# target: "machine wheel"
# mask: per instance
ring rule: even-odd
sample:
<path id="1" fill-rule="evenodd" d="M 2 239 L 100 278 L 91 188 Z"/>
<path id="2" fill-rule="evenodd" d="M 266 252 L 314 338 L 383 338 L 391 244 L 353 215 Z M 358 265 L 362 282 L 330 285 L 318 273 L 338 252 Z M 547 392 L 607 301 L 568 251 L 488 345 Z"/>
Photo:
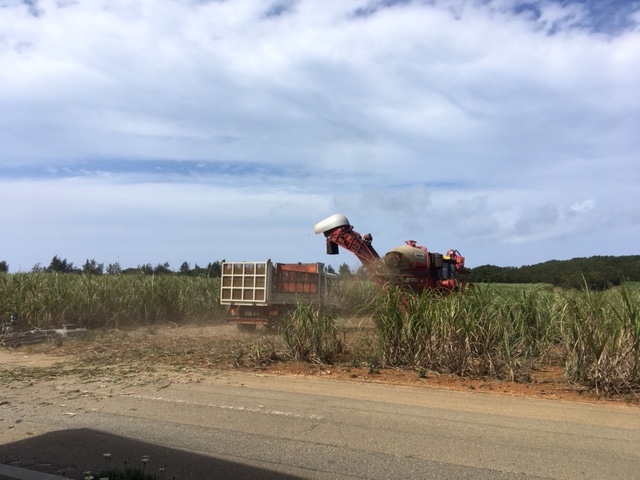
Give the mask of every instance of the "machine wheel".
<path id="1" fill-rule="evenodd" d="M 237 327 L 239 331 L 246 332 L 253 332 L 257 329 L 255 324 L 251 324 L 237 323 Z"/>

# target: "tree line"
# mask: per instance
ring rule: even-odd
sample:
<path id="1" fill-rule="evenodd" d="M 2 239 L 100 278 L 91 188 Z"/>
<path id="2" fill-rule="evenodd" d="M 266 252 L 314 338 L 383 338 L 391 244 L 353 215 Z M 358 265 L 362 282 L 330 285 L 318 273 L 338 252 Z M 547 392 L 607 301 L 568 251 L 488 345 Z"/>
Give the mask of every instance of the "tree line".
<path id="1" fill-rule="evenodd" d="M 640 255 L 633 256 L 597 256 L 576 258 L 568 260 L 553 260 L 537 264 L 518 267 L 502 267 L 491 265 L 485 265 L 472 268 L 466 276 L 465 280 L 476 283 L 545 283 L 564 288 L 587 288 L 595 290 L 602 290 L 629 281 L 640 281 Z"/>
<path id="2" fill-rule="evenodd" d="M 77 267 L 65 258 L 55 255 L 48 266 L 38 263 L 32 267 L 31 272 L 85 273 L 84 274 L 100 275 L 104 274 L 111 275 L 137 273 L 161 275 L 169 274 L 216 277 L 221 277 L 221 261 L 209 262 L 206 267 L 201 267 L 197 263 L 192 267 L 187 261 L 183 262 L 177 271 L 172 270 L 169 262 L 159 263 L 154 266 L 149 263 L 140 265 L 136 267 L 123 269 L 118 262 L 107 264 L 99 263 L 94 259 L 87 259 L 81 267 Z M 354 273 L 346 262 L 339 266 L 337 273 L 332 265 L 325 265 L 325 271 L 329 273 L 336 273 L 342 277 L 348 277 L 352 275 L 364 275 L 363 267 L 358 268 Z M 0 261 L 0 273 L 9 273 L 9 266 L 6 261 Z"/>
<path id="3" fill-rule="evenodd" d="M 124 270 L 118 262 L 107 264 L 99 263 L 94 259 L 87 259 L 81 267 L 77 267 L 66 259 L 55 255 L 47 267 L 39 263 L 33 266 L 31 270 L 33 272 L 83 273 L 93 275 L 100 275 L 105 274 L 110 275 L 140 273 L 151 275 L 165 275 L 172 274 L 196 276 L 217 277 L 221 277 L 221 261 L 216 261 L 208 263 L 206 267 L 202 267 L 197 264 L 192 268 L 188 262 L 183 262 L 177 271 L 173 271 L 170 266 L 169 262 L 159 263 L 155 266 L 149 263 L 140 265 L 134 268 L 125 268 Z M 5 261 L 0 261 L 0 272 L 8 273 L 9 269 L 9 264 Z"/>
<path id="4" fill-rule="evenodd" d="M 473 268 L 464 276 L 464 280 L 474 283 L 510 283 L 514 284 L 533 283 L 545 283 L 564 288 L 585 288 L 601 290 L 618 285 L 626 281 L 640 281 L 640 255 L 634 256 L 596 256 L 566 260 L 551 260 L 546 262 L 518 267 L 503 267 L 492 265 L 484 265 Z M 33 272 L 81 273 L 97 275 L 106 274 L 110 275 L 140 273 L 151 275 L 184 275 L 214 277 L 221 277 L 221 261 L 209 262 L 205 268 L 196 264 L 192 267 L 188 262 L 183 262 L 177 271 L 173 271 L 168 262 L 153 265 L 149 263 L 132 268 L 123 269 L 118 262 L 109 264 L 99 263 L 94 259 L 87 259 L 81 267 L 77 267 L 66 259 L 56 255 L 46 267 L 39 263 L 32 268 Z M 362 266 L 353 272 L 345 262 L 336 270 L 330 265 L 325 266 L 325 271 L 337 274 L 341 277 L 366 277 Z M 9 272 L 9 266 L 6 261 L 0 261 L 0 272 Z"/>

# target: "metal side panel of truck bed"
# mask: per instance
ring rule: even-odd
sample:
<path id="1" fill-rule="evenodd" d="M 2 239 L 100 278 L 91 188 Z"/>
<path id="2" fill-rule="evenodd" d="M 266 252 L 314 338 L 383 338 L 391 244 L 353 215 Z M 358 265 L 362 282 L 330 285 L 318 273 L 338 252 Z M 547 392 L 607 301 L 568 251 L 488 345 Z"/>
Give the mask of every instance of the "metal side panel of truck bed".
<path id="1" fill-rule="evenodd" d="M 222 262 L 222 267 L 220 301 L 224 305 L 267 305 L 271 302 L 272 292 L 273 266 L 272 261 L 268 260 L 263 262 Z"/>
<path id="2" fill-rule="evenodd" d="M 222 272 L 220 298 L 220 303 L 228 308 L 227 321 L 231 323 L 244 324 L 257 324 L 270 325 L 300 301 L 304 301 L 315 304 L 323 304 L 329 290 L 329 284 L 335 275 L 324 273 L 324 263 L 274 263 L 268 260 L 261 262 L 222 262 Z"/>

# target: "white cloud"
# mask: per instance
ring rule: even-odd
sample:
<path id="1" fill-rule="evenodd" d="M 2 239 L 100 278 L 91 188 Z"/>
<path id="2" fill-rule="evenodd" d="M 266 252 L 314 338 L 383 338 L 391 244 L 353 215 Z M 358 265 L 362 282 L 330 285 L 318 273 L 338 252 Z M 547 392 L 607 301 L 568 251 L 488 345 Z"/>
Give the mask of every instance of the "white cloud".
<path id="1" fill-rule="evenodd" d="M 2 212 L 0 222 L 19 225 L 25 236 L 34 234 L 44 223 L 61 251 L 74 231 L 85 251 L 90 230 L 92 207 L 114 227 L 92 257 L 113 256 L 113 244 L 131 260 L 142 252 L 129 232 L 135 231 L 156 248 L 158 262 L 170 251 L 196 252 L 237 250 L 233 238 L 262 236 L 257 254 L 316 256 L 316 240 L 282 249 L 282 231 L 289 236 L 337 210 L 361 220 L 365 230 L 377 230 L 376 237 L 385 248 L 412 237 L 428 236 L 428 247 L 443 250 L 459 238 L 471 252 L 471 264 L 507 261 L 495 256 L 495 246 L 527 245 L 526 251 L 513 249 L 510 263 L 542 262 L 552 244 L 557 255 L 572 256 L 572 241 L 587 253 L 637 253 L 633 240 L 640 232 L 633 208 L 639 200 L 637 154 L 640 148 L 640 32 L 637 14 L 624 7 L 609 16 L 617 20 L 606 28 L 590 3 L 545 1 L 523 4 L 514 1 L 358 2 L 305 0 L 267 3 L 244 0 L 219 2 L 181 1 L 40 1 L 34 6 L 0 0 L 0 175 L 4 171 L 3 199 L 22 204 L 27 211 Z M 200 174 L 192 165 L 188 174 L 160 170 L 157 162 L 177 160 L 251 165 L 251 171 Z M 205 222 L 202 217 L 231 231 L 206 246 L 197 233 Z M 20 257 L 46 262 L 36 244 L 16 242 Z M 154 171 L 118 171 L 118 164 L 153 160 Z M 168 220 L 183 226 L 182 242 L 174 231 L 160 234 Z M 52 211 L 65 211 L 64 229 L 48 219 Z M 202 208 L 203 202 L 212 202 L 221 211 L 214 215 Z M 129 208 L 113 207 L 118 198 L 126 198 Z M 41 172 L 36 180 L 28 179 L 32 171 Z M 76 203 L 71 198 L 100 198 Z"/>

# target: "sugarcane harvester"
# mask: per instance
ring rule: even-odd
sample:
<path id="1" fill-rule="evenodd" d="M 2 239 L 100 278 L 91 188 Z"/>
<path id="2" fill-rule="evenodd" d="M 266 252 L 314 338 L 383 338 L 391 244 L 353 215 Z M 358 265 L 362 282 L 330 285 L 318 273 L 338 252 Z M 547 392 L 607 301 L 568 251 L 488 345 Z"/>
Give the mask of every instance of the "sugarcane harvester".
<path id="1" fill-rule="evenodd" d="M 404 287 L 418 293 L 428 290 L 446 292 L 456 290 L 465 284 L 456 278 L 458 274 L 465 273 L 464 258 L 457 250 L 449 249 L 446 255 L 428 251 L 426 247 L 419 245 L 413 240 L 407 240 L 404 245 L 394 247 L 381 257 L 372 245 L 372 237 L 369 233 L 362 235 L 355 231 L 345 216 L 341 214 L 335 214 L 314 225 L 314 232 L 318 234 L 323 233 L 326 239 L 327 254 L 338 254 L 341 247 L 353 253 L 361 262 L 370 278 L 382 289 L 392 285 Z"/>

